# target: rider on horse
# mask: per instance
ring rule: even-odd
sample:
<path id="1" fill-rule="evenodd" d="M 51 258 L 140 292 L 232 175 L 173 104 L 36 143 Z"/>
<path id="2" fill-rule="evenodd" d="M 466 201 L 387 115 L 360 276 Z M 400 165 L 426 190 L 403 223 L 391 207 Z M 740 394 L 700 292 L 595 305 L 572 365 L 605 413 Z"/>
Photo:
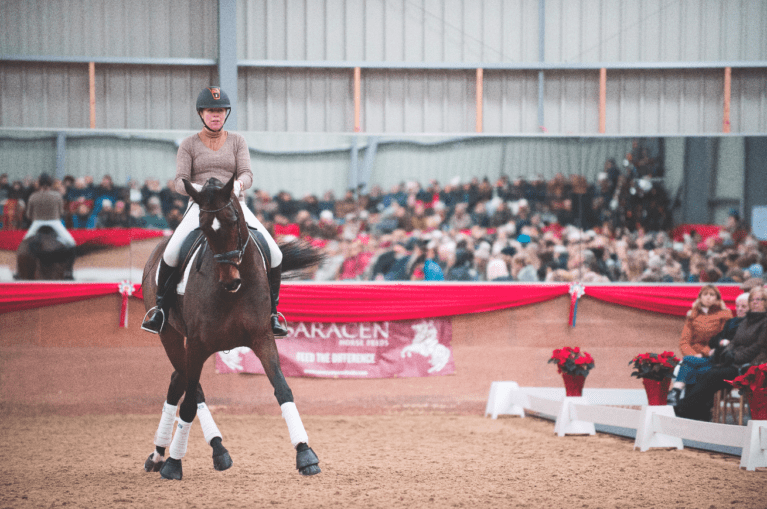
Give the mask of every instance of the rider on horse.
<path id="1" fill-rule="evenodd" d="M 66 247 L 67 269 L 64 275 L 64 279 L 73 279 L 71 267 L 76 255 L 76 241 L 63 224 L 61 219 L 64 213 L 64 203 L 61 193 L 52 189 L 54 182 L 51 176 L 43 172 L 38 179 L 38 189 L 29 198 L 25 212 L 26 216 L 31 220 L 31 224 L 23 239 L 31 238 L 42 226 L 50 226 L 56 233 L 59 241 Z"/>
<path id="2" fill-rule="evenodd" d="M 266 229 L 244 203 L 244 191 L 252 185 L 253 175 L 251 170 L 249 149 L 245 140 L 241 135 L 223 130 L 223 126 L 231 111 L 230 101 L 226 93 L 218 87 L 208 87 L 201 91 L 197 99 L 196 108 L 204 126 L 201 131 L 182 140 L 177 153 L 177 166 L 174 189 L 180 194 L 187 195 L 182 179 L 186 179 L 199 191 L 207 180 L 213 176 L 226 183 L 235 174 L 234 193 L 241 201 L 242 209 L 249 227 L 257 229 L 266 238 L 270 251 L 272 265 L 268 277 L 271 301 L 271 327 L 275 337 L 284 337 L 288 330 L 280 321 L 277 311 L 279 297 L 283 256 L 278 246 Z M 178 266 L 182 244 L 189 233 L 199 226 L 199 206 L 190 199 L 186 214 L 168 242 L 160 263 L 157 285 L 156 305 L 148 314 L 142 325 L 142 329 L 158 334 L 166 321 L 179 276 Z"/>

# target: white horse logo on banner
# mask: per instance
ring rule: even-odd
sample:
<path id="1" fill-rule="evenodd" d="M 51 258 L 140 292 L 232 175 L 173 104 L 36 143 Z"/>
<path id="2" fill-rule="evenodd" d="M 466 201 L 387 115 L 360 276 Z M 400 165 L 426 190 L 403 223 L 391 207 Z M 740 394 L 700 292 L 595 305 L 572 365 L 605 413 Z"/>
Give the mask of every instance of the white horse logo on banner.
<path id="1" fill-rule="evenodd" d="M 427 371 L 430 373 L 437 372 L 443 369 L 447 364 L 450 358 L 450 352 L 447 347 L 439 343 L 437 330 L 432 321 L 427 322 L 423 322 L 412 325 L 415 335 L 411 344 L 403 348 L 401 352 L 401 357 L 411 357 L 413 353 L 429 358 L 429 362 L 432 367 Z"/>
<path id="2" fill-rule="evenodd" d="M 219 359 L 230 369 L 240 372 L 244 371 L 242 363 L 242 355 L 251 350 L 247 347 L 238 347 L 226 352 L 223 351 L 218 352 Z"/>

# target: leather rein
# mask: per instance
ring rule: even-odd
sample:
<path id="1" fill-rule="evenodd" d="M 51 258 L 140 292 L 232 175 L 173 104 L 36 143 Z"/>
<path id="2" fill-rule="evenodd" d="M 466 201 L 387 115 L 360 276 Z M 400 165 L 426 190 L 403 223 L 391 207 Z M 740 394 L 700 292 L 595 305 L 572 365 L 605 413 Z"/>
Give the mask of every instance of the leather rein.
<path id="1" fill-rule="evenodd" d="M 213 254 L 214 260 L 219 263 L 224 264 L 229 264 L 238 267 L 240 264 L 250 239 L 250 235 L 248 235 L 243 245 L 242 241 L 241 228 L 239 224 L 240 220 L 240 216 L 236 208 L 232 204 L 233 198 L 230 198 L 229 202 L 221 208 L 214 210 L 206 210 L 199 207 L 199 212 L 212 213 L 216 213 L 227 208 L 231 207 L 235 214 L 236 218 L 238 242 L 237 241 L 238 249 L 224 253 L 218 254 Z"/>

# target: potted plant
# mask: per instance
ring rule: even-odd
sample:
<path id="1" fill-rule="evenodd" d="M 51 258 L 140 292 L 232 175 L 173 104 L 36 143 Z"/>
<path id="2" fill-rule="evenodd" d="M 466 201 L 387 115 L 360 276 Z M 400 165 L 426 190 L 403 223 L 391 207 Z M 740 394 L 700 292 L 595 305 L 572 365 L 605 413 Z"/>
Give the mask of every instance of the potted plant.
<path id="1" fill-rule="evenodd" d="M 739 393 L 747 398 L 752 419 L 757 420 L 767 420 L 767 363 L 756 366 L 750 366 L 746 372 L 732 380 L 724 380 L 740 391 Z"/>
<path id="2" fill-rule="evenodd" d="M 680 360 L 671 351 L 665 351 L 661 354 L 653 353 L 646 353 L 638 355 L 629 362 L 629 365 L 633 365 L 634 370 L 630 375 L 642 379 L 647 395 L 649 405 L 666 405 L 669 388 L 675 367 L 679 364 Z"/>
<path id="3" fill-rule="evenodd" d="M 571 397 L 581 397 L 583 386 L 585 382 L 585 378 L 595 366 L 594 360 L 591 355 L 577 347 L 565 347 L 561 349 L 555 349 L 548 363 L 556 363 L 558 371 L 562 376 L 565 384 L 566 396 Z"/>

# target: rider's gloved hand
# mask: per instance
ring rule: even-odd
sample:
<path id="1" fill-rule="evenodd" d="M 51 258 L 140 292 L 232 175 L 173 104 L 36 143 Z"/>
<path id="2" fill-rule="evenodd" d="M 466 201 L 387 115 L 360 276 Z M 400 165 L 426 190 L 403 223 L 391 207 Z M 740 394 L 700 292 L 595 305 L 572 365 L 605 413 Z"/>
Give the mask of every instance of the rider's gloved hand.
<path id="1" fill-rule="evenodd" d="M 233 189 L 234 196 L 239 198 L 241 190 L 242 190 L 242 182 L 239 180 L 235 180 L 234 182 Z"/>

